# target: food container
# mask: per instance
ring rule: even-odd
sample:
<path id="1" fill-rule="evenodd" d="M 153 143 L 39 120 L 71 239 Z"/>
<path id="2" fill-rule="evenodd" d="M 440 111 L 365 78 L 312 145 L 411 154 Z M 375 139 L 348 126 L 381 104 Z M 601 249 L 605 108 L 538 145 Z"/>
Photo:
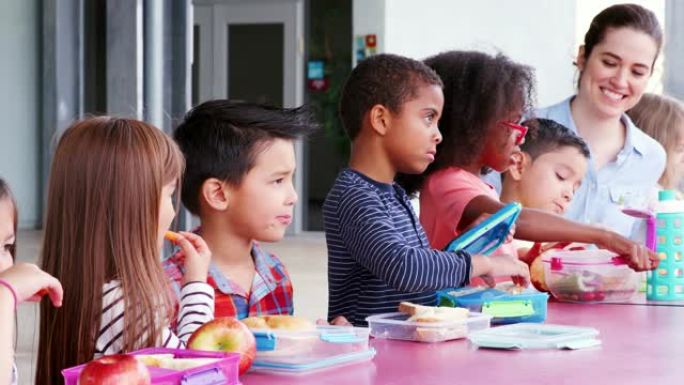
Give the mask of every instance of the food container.
<path id="1" fill-rule="evenodd" d="M 185 349 L 153 348 L 148 348 L 129 353 L 133 355 L 171 355 L 175 358 L 185 359 L 192 358 L 215 358 L 216 361 L 184 370 L 165 369 L 152 366 L 147 366 L 151 376 L 151 384 L 156 385 L 239 385 L 238 374 L 239 354 L 200 351 Z M 62 370 L 62 374 L 65 380 L 65 385 L 77 385 L 79 375 L 86 364 Z"/>
<path id="2" fill-rule="evenodd" d="M 599 331 L 593 328 L 548 324 L 524 323 L 512 325 L 507 325 L 484 330 L 470 334 L 468 338 L 473 344 L 479 347 L 505 349 L 580 349 L 598 346 L 602 342 L 598 339 Z"/>
<path id="3" fill-rule="evenodd" d="M 628 267 L 625 261 L 613 253 L 605 250 L 562 251 L 546 254 L 543 259 L 545 282 L 553 296 L 560 301 L 577 302 L 612 302 L 629 300 L 637 290 L 639 285 L 638 274 Z"/>
<path id="4" fill-rule="evenodd" d="M 369 347 L 369 329 L 343 326 L 317 326 L 315 330 L 307 331 L 293 331 L 273 329 L 265 330 L 252 330 L 255 336 L 257 344 L 257 354 L 252 366 L 253 371 L 289 374 L 303 374 L 321 370 L 370 360 L 375 356 L 375 350 Z"/>
<path id="5" fill-rule="evenodd" d="M 478 330 L 489 328 L 492 316 L 484 314 L 471 312 L 466 319 L 444 322 L 424 322 L 406 321 L 410 316 L 404 313 L 397 312 L 395 313 L 387 313 L 370 316 L 366 318 L 370 329 L 371 336 L 378 338 L 382 338 L 403 340 L 425 342 L 440 342 L 444 341 L 464 338 L 471 332 Z"/>
<path id="6" fill-rule="evenodd" d="M 480 287 L 468 287 L 442 290 L 437 292 L 438 306 L 463 307 L 473 312 L 479 312 L 493 316 L 491 323 L 495 325 L 500 324 L 507 324 L 523 322 L 542 322 L 546 319 L 547 311 L 548 294 L 536 291 L 533 287 L 520 290 L 510 282 L 499 283 L 496 288 Z"/>

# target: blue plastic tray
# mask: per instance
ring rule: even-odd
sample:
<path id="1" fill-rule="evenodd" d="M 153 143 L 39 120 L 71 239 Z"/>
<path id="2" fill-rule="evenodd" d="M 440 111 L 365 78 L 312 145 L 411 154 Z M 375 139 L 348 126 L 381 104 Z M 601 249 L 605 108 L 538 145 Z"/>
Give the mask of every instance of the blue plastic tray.
<path id="1" fill-rule="evenodd" d="M 437 301 L 439 306 L 462 307 L 467 308 L 472 311 L 492 315 L 492 324 L 508 324 L 524 322 L 541 323 L 546 319 L 549 294 L 536 291 L 529 287 L 519 294 L 511 294 L 507 289 L 513 285 L 509 282 L 504 282 L 493 289 L 484 287 L 468 287 L 442 290 L 437 292 Z"/>
<path id="2" fill-rule="evenodd" d="M 444 249 L 446 251 L 465 250 L 472 254 L 479 254 L 486 255 L 492 253 L 506 240 L 511 228 L 517 219 L 520 213 L 522 208 L 518 202 L 513 202 L 508 204 L 492 215 L 486 218 L 483 222 L 452 240 Z"/>

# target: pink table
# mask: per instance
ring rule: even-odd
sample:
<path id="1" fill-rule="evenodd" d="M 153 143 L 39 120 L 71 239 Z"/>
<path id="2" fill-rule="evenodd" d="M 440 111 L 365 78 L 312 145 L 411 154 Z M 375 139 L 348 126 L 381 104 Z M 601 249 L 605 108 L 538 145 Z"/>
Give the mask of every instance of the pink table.
<path id="1" fill-rule="evenodd" d="M 250 373 L 241 378 L 244 385 L 272 384 L 406 384 L 535 384 L 572 384 L 684 384 L 684 308 L 664 306 L 588 305 L 549 303 L 549 323 L 594 327 L 599 330 L 603 346 L 596 348 L 573 351 L 547 350 L 508 351 L 477 349 L 464 340 L 430 344 L 379 339 L 371 339 L 371 345 L 378 351 L 373 361 L 301 376 L 281 376 Z"/>
<path id="2" fill-rule="evenodd" d="M 620 303 L 622 304 L 635 305 L 661 306 L 684 306 L 684 301 L 658 301 L 648 300 L 645 293 L 639 292 L 634 295 L 633 297 L 628 300 Z"/>

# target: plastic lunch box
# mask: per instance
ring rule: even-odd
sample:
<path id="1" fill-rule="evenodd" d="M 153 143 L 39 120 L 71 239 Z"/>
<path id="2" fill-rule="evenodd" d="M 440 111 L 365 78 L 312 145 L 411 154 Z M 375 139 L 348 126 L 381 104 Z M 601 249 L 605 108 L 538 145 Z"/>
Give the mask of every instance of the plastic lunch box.
<path id="1" fill-rule="evenodd" d="M 479 347 L 506 349 L 580 349 L 598 346 L 602 342 L 598 339 L 599 331 L 593 328 L 560 325 L 531 323 L 520 323 L 519 324 L 499 326 L 473 333 L 467 337 L 473 344 Z"/>
<path id="2" fill-rule="evenodd" d="M 407 321 L 408 315 L 404 313 L 397 312 L 373 315 L 366 318 L 370 328 L 370 335 L 376 338 L 382 338 L 426 342 L 439 342 L 457 339 L 464 338 L 471 332 L 478 330 L 489 328 L 492 316 L 484 314 L 471 312 L 467 319 L 457 321 L 428 323 L 422 322 Z"/>
<path id="3" fill-rule="evenodd" d="M 369 329 L 347 326 L 321 326 L 311 331 L 263 330 L 252 330 L 257 342 L 257 354 L 252 366 L 253 371 L 286 374 L 303 374 L 341 366 L 369 360 L 375 356 L 375 350 L 369 347 Z"/>
<path id="4" fill-rule="evenodd" d="M 133 355 L 146 354 L 173 354 L 175 358 L 215 358 L 220 359 L 215 362 L 189 369 L 180 371 L 153 367 L 148 367 L 151 377 L 151 384 L 157 385 L 239 385 L 238 372 L 239 354 L 229 353 L 198 351 L 194 350 L 161 348 L 149 348 L 128 353 Z M 65 380 L 65 385 L 77 385 L 79 375 L 85 366 L 85 364 L 63 370 L 62 374 Z"/>
<path id="5" fill-rule="evenodd" d="M 544 279 L 547 286 L 554 297 L 560 301 L 579 302 L 612 302 L 629 300 L 638 289 L 639 283 L 638 274 L 628 267 L 625 261 L 609 251 L 601 250 L 563 251 L 561 250 L 544 256 L 542 260 L 544 267 Z"/>
<path id="6" fill-rule="evenodd" d="M 547 311 L 548 294 L 536 291 L 532 288 L 528 288 L 519 293 L 512 293 L 509 289 L 514 285 L 509 282 L 499 284 L 496 288 L 480 287 L 467 287 L 455 289 L 447 289 L 436 292 L 439 306 L 462 307 L 467 308 L 471 311 L 491 315 L 492 317 L 491 324 L 507 324 L 523 322 L 542 322 L 546 319 Z"/>

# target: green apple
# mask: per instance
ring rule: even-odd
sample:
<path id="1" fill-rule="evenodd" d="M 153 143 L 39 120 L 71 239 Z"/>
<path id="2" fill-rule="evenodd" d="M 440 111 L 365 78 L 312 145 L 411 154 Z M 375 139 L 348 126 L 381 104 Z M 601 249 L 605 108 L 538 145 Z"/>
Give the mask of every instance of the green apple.
<path id="1" fill-rule="evenodd" d="M 239 372 L 240 375 L 247 371 L 251 365 L 256 355 L 256 342 L 254 336 L 247 326 L 238 320 L 232 317 L 221 317 L 207 323 L 195 331 L 190 338 L 188 342 L 188 348 L 198 350 L 240 353 Z"/>

